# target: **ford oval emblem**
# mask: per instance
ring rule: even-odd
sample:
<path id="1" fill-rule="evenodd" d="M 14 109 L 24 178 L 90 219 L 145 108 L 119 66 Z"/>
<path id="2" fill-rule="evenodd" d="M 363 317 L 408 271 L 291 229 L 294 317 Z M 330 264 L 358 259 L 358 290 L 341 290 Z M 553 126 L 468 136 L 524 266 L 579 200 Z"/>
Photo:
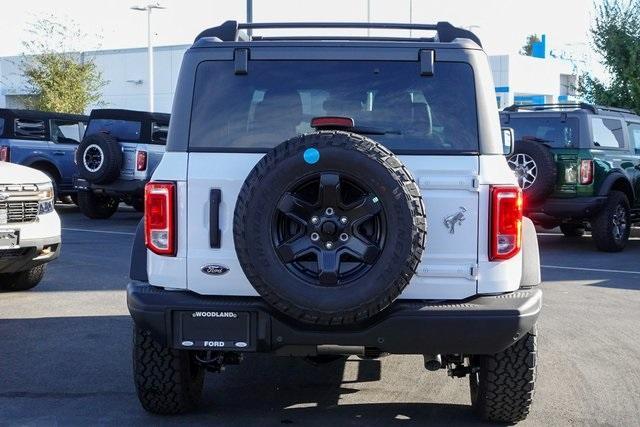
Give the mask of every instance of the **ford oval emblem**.
<path id="1" fill-rule="evenodd" d="M 201 267 L 201 271 L 206 274 L 209 275 L 221 275 L 226 274 L 229 270 L 229 268 L 225 266 L 216 264 L 209 264 Z"/>

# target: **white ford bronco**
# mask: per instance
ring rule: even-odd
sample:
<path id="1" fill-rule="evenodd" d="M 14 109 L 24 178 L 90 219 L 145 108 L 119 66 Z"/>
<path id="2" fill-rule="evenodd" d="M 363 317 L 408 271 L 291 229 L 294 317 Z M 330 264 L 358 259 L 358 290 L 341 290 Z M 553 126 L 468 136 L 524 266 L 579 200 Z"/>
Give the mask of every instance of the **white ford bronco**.
<path id="1" fill-rule="evenodd" d="M 204 371 L 219 372 L 225 364 L 239 363 L 247 351 L 327 360 L 352 355 L 374 359 L 389 354 L 422 354 L 428 371 L 445 369 L 451 377 L 470 377 L 471 405 L 482 419 L 516 423 L 529 413 L 536 373 L 536 323 L 542 304 L 538 247 L 533 223 L 522 217 L 522 194 L 505 159 L 513 139 L 510 129 L 501 131 L 487 57 L 474 33 L 450 25 L 318 23 L 242 24 L 230 21 L 201 33 L 184 56 L 174 102 L 166 152 L 145 191 L 145 216 L 134 243 L 127 303 L 135 324 L 133 350 L 135 384 L 142 406 L 152 413 L 173 414 L 195 408 L 202 392 Z M 382 28 L 433 32 L 432 37 L 248 36 L 245 32 L 272 28 Z"/>
<path id="2" fill-rule="evenodd" d="M 21 291 L 35 287 L 43 278 L 45 271 L 45 264 L 57 258 L 61 248 L 61 233 L 60 220 L 54 209 L 54 192 L 52 182 L 48 176 L 38 170 L 16 164 L 0 161 L 0 291 Z"/>

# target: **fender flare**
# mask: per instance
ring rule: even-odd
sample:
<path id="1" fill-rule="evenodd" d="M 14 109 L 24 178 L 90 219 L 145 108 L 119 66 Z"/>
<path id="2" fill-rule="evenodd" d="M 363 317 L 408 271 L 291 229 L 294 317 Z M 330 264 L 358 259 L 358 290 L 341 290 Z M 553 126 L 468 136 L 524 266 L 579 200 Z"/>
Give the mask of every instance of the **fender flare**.
<path id="1" fill-rule="evenodd" d="M 632 204 L 636 197 L 636 195 L 633 187 L 629 181 L 628 177 L 622 173 L 616 171 L 608 175 L 602 183 L 598 192 L 598 196 L 607 196 L 616 182 L 620 180 L 624 181 L 624 186 L 626 187 L 627 193 L 631 194 L 632 199 L 628 201 Z"/>
<path id="2" fill-rule="evenodd" d="M 144 219 L 141 219 L 137 226 L 131 252 L 130 269 L 130 279 L 144 282 L 148 282 L 147 261 L 147 252 L 144 235 Z"/>
<path id="3" fill-rule="evenodd" d="M 522 230 L 522 246 L 521 250 L 522 254 L 522 273 L 520 285 L 520 288 L 529 288 L 537 286 L 541 283 L 541 275 L 539 249 L 537 235 L 533 222 L 527 217 L 523 217 Z"/>
<path id="4" fill-rule="evenodd" d="M 61 180 L 63 176 L 62 172 L 58 166 L 51 158 L 41 155 L 33 155 L 23 160 L 22 165 L 30 167 L 34 167 L 32 165 L 39 162 L 43 162 L 49 165 L 54 168 Z"/>

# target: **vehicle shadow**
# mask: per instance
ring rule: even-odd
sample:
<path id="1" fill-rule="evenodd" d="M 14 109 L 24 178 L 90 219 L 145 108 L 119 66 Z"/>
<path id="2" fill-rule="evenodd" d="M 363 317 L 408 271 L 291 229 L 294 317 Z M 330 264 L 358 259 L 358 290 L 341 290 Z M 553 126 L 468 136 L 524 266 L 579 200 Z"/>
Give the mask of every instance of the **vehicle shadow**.
<path id="1" fill-rule="evenodd" d="M 597 250 L 590 236 L 567 238 L 560 234 L 555 235 L 546 234 L 538 236 L 541 258 L 543 281 L 587 280 L 589 286 L 618 289 L 640 290 L 640 264 L 637 259 L 640 251 L 640 240 L 633 239 L 628 241 L 626 248 L 622 252 L 612 253 L 602 252 Z"/>
<path id="2" fill-rule="evenodd" d="M 195 412 L 178 417 L 161 417 L 148 414 L 139 406 L 133 383 L 131 365 L 131 319 L 127 316 L 106 316 L 102 317 L 58 317 L 27 319 L 0 319 L 0 376 L 3 386 L 0 390 L 0 419 L 11 424 L 90 424 L 169 425 L 186 423 L 199 425 L 262 426 L 289 424 L 309 426 L 347 425 L 366 426 L 407 423 L 449 425 L 468 425 L 477 423 L 468 404 L 418 403 L 380 380 L 382 363 L 377 360 L 361 360 L 352 358 L 315 366 L 299 358 L 273 357 L 266 355 L 249 355 L 241 365 L 228 367 L 222 374 L 207 374 L 203 402 Z M 418 381 L 395 363 L 386 363 L 387 376 L 401 377 L 404 389 L 420 386 L 419 395 L 426 395 L 429 388 L 440 390 L 440 386 Z"/>
<path id="3" fill-rule="evenodd" d="M 92 220 L 84 217 L 80 211 L 79 207 L 73 204 L 65 204 L 57 203 L 55 206 L 57 213 L 62 216 L 69 218 L 77 218 L 81 220 L 90 221 L 91 224 L 96 224 L 108 222 L 109 220 L 113 220 L 137 223 L 142 217 L 143 213 L 136 211 L 134 208 L 123 203 L 120 204 L 116 213 L 112 217 L 107 220 Z"/>

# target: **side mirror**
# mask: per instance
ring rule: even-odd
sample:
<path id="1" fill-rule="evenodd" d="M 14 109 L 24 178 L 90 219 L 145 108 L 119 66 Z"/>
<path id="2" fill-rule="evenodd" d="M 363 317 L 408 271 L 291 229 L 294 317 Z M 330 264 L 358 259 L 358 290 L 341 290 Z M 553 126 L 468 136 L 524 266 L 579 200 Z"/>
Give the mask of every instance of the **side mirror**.
<path id="1" fill-rule="evenodd" d="M 514 130 L 511 128 L 502 128 L 502 133 L 501 131 L 502 136 L 503 154 L 506 156 L 510 156 L 514 151 Z"/>

